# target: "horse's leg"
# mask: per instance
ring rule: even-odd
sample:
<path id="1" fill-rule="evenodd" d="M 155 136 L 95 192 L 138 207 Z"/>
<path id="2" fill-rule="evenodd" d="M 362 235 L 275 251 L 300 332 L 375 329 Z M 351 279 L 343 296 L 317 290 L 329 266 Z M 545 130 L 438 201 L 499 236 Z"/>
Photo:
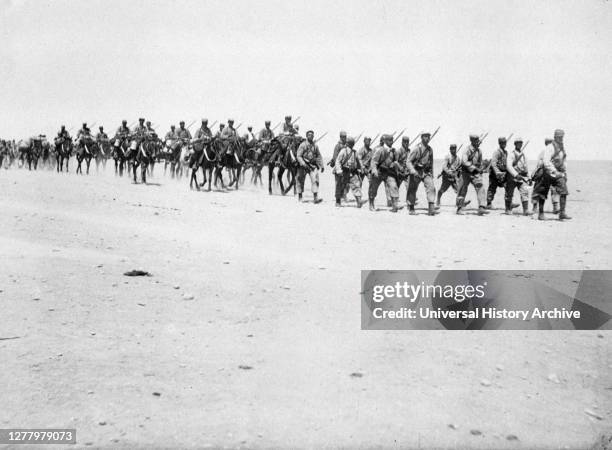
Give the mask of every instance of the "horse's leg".
<path id="1" fill-rule="evenodd" d="M 274 172 L 274 164 L 270 163 L 268 165 L 268 185 L 269 195 L 272 195 L 272 184 Z"/>
<path id="2" fill-rule="evenodd" d="M 285 171 L 285 168 L 281 166 L 280 165 L 277 177 L 277 179 L 280 185 L 280 188 L 282 195 L 286 195 L 286 192 L 284 187 L 282 178 Z"/>
<path id="3" fill-rule="evenodd" d="M 137 184 L 137 166 L 134 162 L 132 165 L 132 169 L 134 181 L 134 184 Z"/>
<path id="4" fill-rule="evenodd" d="M 145 184 L 147 183 L 146 178 L 147 173 L 148 165 L 147 163 L 143 163 L 141 171 L 142 183 Z"/>

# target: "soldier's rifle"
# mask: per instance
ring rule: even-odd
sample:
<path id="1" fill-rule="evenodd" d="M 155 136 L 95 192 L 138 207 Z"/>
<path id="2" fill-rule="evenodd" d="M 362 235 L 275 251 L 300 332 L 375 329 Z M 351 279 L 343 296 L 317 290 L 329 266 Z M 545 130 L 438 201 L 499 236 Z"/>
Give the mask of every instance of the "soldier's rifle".
<path id="1" fill-rule="evenodd" d="M 362 131 L 357 137 L 356 139 L 355 137 L 355 144 L 359 141 L 364 132 Z"/>
<path id="2" fill-rule="evenodd" d="M 380 135 L 380 133 L 378 133 L 372 140 L 371 138 L 371 142 L 374 142 L 374 144 L 376 140 Z"/>
<path id="3" fill-rule="evenodd" d="M 282 121 L 279 122 L 270 130 L 273 131 L 281 125 Z"/>
<path id="4" fill-rule="evenodd" d="M 402 137 L 406 129 L 405 127 L 397 136 L 398 137 L 395 137 L 392 143 L 392 144 L 396 144 L 395 143 L 400 137 Z"/>
<path id="5" fill-rule="evenodd" d="M 328 133 L 327 130 L 324 134 L 314 141 L 314 143 L 317 143 L 325 137 Z"/>
<path id="6" fill-rule="evenodd" d="M 194 120 L 185 128 L 188 129 L 195 124 L 196 120 Z"/>
<path id="7" fill-rule="evenodd" d="M 291 122 L 292 127 L 301 117 L 302 116 L 298 116 L 296 119 Z"/>

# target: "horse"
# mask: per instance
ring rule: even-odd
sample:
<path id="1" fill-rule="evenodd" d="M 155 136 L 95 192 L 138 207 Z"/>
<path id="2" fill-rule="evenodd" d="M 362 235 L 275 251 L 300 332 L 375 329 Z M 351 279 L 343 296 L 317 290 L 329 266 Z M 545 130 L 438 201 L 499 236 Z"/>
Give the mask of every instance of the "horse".
<path id="1" fill-rule="evenodd" d="M 235 184 L 235 189 L 239 189 L 239 179 L 244 161 L 242 158 L 244 151 L 244 146 L 242 142 L 239 138 L 234 138 L 224 142 L 221 141 L 222 148 L 220 162 L 222 167 L 228 169 L 230 181 L 227 187 L 230 187 Z"/>
<path id="2" fill-rule="evenodd" d="M 45 139 L 44 139 L 41 144 L 41 153 L 42 163 L 43 167 L 50 168 L 51 168 L 50 160 L 52 152 L 51 146 L 49 142 Z"/>
<path id="3" fill-rule="evenodd" d="M 109 157 L 111 153 L 110 142 L 107 140 L 99 140 L 97 142 L 95 155 L 94 156 L 96 164 L 96 172 L 98 172 L 101 163 L 103 168 L 105 171 L 106 164 Z"/>
<path id="4" fill-rule="evenodd" d="M 56 168 L 58 173 L 63 171 L 63 166 L 64 160 L 66 163 L 66 172 L 68 172 L 69 166 L 69 159 L 72 153 L 73 145 L 71 138 L 59 136 L 54 140 L 55 146 Z"/>
<path id="5" fill-rule="evenodd" d="M 86 174 L 89 174 L 90 164 L 96 150 L 95 149 L 97 146 L 96 142 L 89 136 L 81 136 L 77 142 L 77 146 L 76 157 L 78 165 L 77 164 L 76 174 L 83 174 L 82 165 L 84 159 L 86 163 Z"/>
<path id="6" fill-rule="evenodd" d="M 112 157 L 114 159 L 115 175 L 123 176 L 123 174 L 126 162 L 126 156 L 128 149 L 129 144 L 127 137 L 116 137 L 113 142 Z"/>
<path id="7" fill-rule="evenodd" d="M 137 177 L 137 170 L 140 166 L 141 172 L 141 180 L 143 184 L 147 184 L 146 178 L 148 166 L 154 157 L 156 144 L 155 139 L 150 139 L 144 138 L 138 143 L 137 141 L 133 141 L 130 147 L 130 151 L 127 158 L 132 161 L 132 168 L 133 172 L 134 184 L 138 184 Z"/>
<path id="8" fill-rule="evenodd" d="M 298 163 L 296 153 L 299 142 L 299 138 L 291 137 L 275 137 L 270 143 L 269 149 L 264 153 L 262 163 L 268 165 L 268 186 L 269 194 L 272 195 L 272 180 L 274 176 L 274 169 L 278 167 L 277 179 L 280 186 L 282 195 L 286 195 L 293 186 L 296 190 L 296 180 Z M 287 170 L 289 186 L 285 188 L 282 180 L 283 176 Z"/>

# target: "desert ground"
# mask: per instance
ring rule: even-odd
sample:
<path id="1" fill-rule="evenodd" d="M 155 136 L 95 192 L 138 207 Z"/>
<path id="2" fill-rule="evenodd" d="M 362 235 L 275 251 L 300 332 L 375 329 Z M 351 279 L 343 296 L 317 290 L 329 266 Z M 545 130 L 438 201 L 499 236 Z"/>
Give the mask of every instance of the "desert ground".
<path id="1" fill-rule="evenodd" d="M 589 448 L 612 430 L 612 334 L 608 331 L 361 331 L 360 326 L 360 270 L 365 269 L 604 269 L 611 268 L 611 162 L 570 162 L 568 212 L 574 220 L 564 222 L 503 215 L 503 192 L 497 193 L 495 210 L 485 217 L 454 215 L 454 193 L 446 193 L 440 215 L 431 218 L 420 208 L 417 216 L 387 212 L 382 186 L 377 201 L 380 211 L 333 206 L 333 179 L 327 169 L 321 180 L 322 204 L 304 203 L 247 185 L 236 191 L 190 192 L 186 180 L 171 180 L 157 166 L 150 185 L 132 184 L 128 178 L 115 177 L 110 164 L 104 173 L 79 176 L 72 161 L 70 174 L 18 169 L 0 170 L 0 360 L 0 428 L 76 428 L 78 448 L 337 448 Z M 126 277 L 124 272 L 134 269 L 147 270 L 152 276 Z M 421 187 L 419 207 L 427 203 Z"/>

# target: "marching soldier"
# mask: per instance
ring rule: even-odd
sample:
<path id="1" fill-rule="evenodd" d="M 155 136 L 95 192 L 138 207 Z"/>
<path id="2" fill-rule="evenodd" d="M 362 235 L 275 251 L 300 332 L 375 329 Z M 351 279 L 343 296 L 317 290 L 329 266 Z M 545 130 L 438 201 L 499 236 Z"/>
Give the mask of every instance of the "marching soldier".
<path id="1" fill-rule="evenodd" d="M 296 158 L 299 165 L 297 175 L 297 183 L 298 201 L 302 202 L 302 197 L 304 189 L 305 180 L 307 173 L 310 178 L 311 184 L 311 188 L 313 195 L 315 204 L 319 203 L 323 200 L 318 198 L 319 180 L 319 171 L 323 172 L 324 170 L 322 157 L 318 147 L 314 139 L 314 132 L 310 129 L 306 134 L 306 139 L 298 146 Z"/>
<path id="2" fill-rule="evenodd" d="M 507 157 L 507 167 L 505 199 L 505 214 L 512 215 L 512 201 L 515 188 L 519 190 L 523 211 L 523 215 L 529 215 L 529 194 L 527 186 L 529 182 L 527 164 L 525 156 L 522 150 L 523 142 L 522 138 L 516 138 L 514 141 L 515 148 L 511 154 Z"/>
<path id="3" fill-rule="evenodd" d="M 341 150 L 336 159 L 336 163 L 333 171 L 336 178 L 336 190 L 335 195 L 337 208 L 341 206 L 341 202 L 346 186 L 348 185 L 356 200 L 358 209 L 362 206 L 361 198 L 362 194 L 361 189 L 361 175 L 363 172 L 362 162 L 354 148 L 355 140 L 353 137 L 347 137 L 347 145 Z"/>
<path id="4" fill-rule="evenodd" d="M 563 141 L 564 137 L 564 131 L 558 128 L 554 133 L 553 141 L 546 147 L 539 162 L 534 190 L 534 197 L 537 196 L 538 200 L 538 220 L 544 220 L 544 204 L 550 188 L 555 187 L 560 200 L 559 213 L 559 220 L 567 220 L 572 218 L 566 214 L 566 205 L 568 192 L 567 187 L 566 154 Z"/>
<path id="5" fill-rule="evenodd" d="M 407 166 L 408 172 L 410 173 L 407 192 L 407 202 L 409 210 L 409 214 L 414 215 L 415 211 L 414 207 L 416 199 L 416 195 L 419 184 L 423 182 L 426 192 L 428 204 L 428 215 L 432 216 L 436 214 L 435 207 L 436 194 L 433 177 L 433 151 L 429 144 L 431 133 L 426 132 L 421 134 L 421 141 L 413 151 L 408 155 Z"/>
<path id="6" fill-rule="evenodd" d="M 559 214 L 559 195 L 558 195 L 555 187 L 551 185 L 550 190 L 551 194 L 551 198 L 553 205 L 553 214 Z M 544 151 L 543 149 L 539 154 L 535 169 L 531 176 L 531 180 L 535 182 L 540 167 L 542 166 L 541 161 L 543 161 Z M 534 188 L 531 198 L 533 211 L 535 214 L 538 210 L 538 196 Z M 545 138 L 545 147 L 551 144 L 553 140 L 550 138 Z"/>
<path id="7" fill-rule="evenodd" d="M 441 174 L 442 182 L 439 190 L 438 190 L 436 206 L 440 206 L 441 198 L 450 186 L 457 194 L 457 178 L 459 169 L 461 165 L 461 161 L 457 154 L 457 148 L 456 144 L 451 144 L 449 150 L 450 153 L 445 156 Z M 465 205 L 469 204 L 468 200 Z"/>
<path id="8" fill-rule="evenodd" d="M 396 152 L 398 165 L 397 170 L 396 176 L 396 180 L 398 188 L 398 192 L 401 187 L 402 182 L 406 181 L 406 189 L 407 195 L 409 190 L 408 185 L 409 172 L 407 166 L 409 156 L 411 151 L 410 146 L 410 140 L 408 136 L 402 136 L 400 148 Z M 386 188 L 386 192 L 388 199 L 388 203 L 390 202 L 390 198 L 388 194 L 388 190 Z"/>
<path id="9" fill-rule="evenodd" d="M 373 151 L 371 147 L 371 138 L 367 136 L 364 139 L 364 144 L 362 148 L 357 152 L 358 157 L 361 161 L 362 169 L 361 178 L 362 182 L 365 177 L 369 175 L 371 162 Z"/>
<path id="10" fill-rule="evenodd" d="M 392 212 L 398 212 L 398 202 L 399 194 L 394 171 L 397 166 L 397 157 L 392 146 L 393 137 L 386 133 L 381 139 L 381 144 L 374 151 L 370 165 L 370 179 L 368 196 L 369 198 L 369 207 L 370 211 L 375 211 L 375 204 L 374 204 L 378 189 L 381 183 L 384 183 L 387 188 L 391 198 Z"/>
<path id="11" fill-rule="evenodd" d="M 483 215 L 487 213 L 485 206 L 486 199 L 482 181 L 482 154 L 480 148 L 480 139 L 478 135 L 470 134 L 470 144 L 467 148 L 461 159 L 461 166 L 459 174 L 457 198 L 456 202 L 457 210 L 457 214 L 463 214 L 463 208 L 466 206 L 465 199 L 469 185 L 472 184 L 476 191 L 479 206 L 478 215 Z"/>
<path id="12" fill-rule="evenodd" d="M 340 131 L 339 136 L 339 140 L 337 144 L 335 145 L 332 158 L 328 163 L 329 166 L 334 167 L 335 165 L 336 160 L 337 156 L 342 149 L 346 146 L 347 135 L 345 131 Z"/>
<path id="13" fill-rule="evenodd" d="M 498 187 L 502 189 L 505 185 L 507 172 L 507 149 L 506 151 L 507 139 L 504 137 L 499 137 L 498 140 L 499 147 L 494 152 L 491 159 L 489 174 L 489 183 L 487 191 L 487 209 L 492 209 L 492 203 Z"/>
<path id="14" fill-rule="evenodd" d="M 212 138 L 212 133 L 208 126 L 208 119 L 202 119 L 201 122 L 201 127 L 196 131 L 194 139 L 196 140 L 200 140 L 206 138 Z"/>

